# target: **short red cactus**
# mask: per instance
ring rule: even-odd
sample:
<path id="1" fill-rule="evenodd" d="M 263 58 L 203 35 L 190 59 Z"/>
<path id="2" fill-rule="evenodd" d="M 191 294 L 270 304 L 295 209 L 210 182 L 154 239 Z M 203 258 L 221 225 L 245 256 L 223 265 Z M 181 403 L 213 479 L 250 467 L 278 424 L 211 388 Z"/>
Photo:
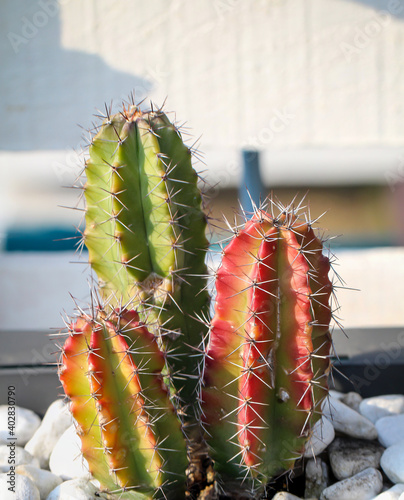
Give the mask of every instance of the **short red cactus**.
<path id="1" fill-rule="evenodd" d="M 71 402 L 71 411 L 77 423 L 77 430 L 82 442 L 82 451 L 92 473 L 108 491 L 125 492 L 132 491 L 137 499 L 156 498 L 176 498 L 184 492 L 187 457 L 181 427 L 163 384 L 164 357 L 157 346 L 156 338 L 140 323 L 136 311 L 114 311 L 108 315 L 100 311 L 93 317 L 80 317 L 71 325 L 70 334 L 64 345 L 59 375 L 65 391 Z M 160 491 L 160 496 L 155 497 L 156 492 Z"/>
<path id="2" fill-rule="evenodd" d="M 262 210 L 257 210 L 253 218 L 234 237 L 224 250 L 222 263 L 216 275 L 216 306 L 211 328 L 205 372 L 204 413 L 216 468 L 225 477 L 238 477 L 247 468 L 247 475 L 267 480 L 281 470 L 289 469 L 301 454 L 313 424 L 319 418 L 321 401 L 327 394 L 330 342 L 329 326 L 331 315 L 329 300 L 332 287 L 328 277 L 329 261 L 322 253 L 322 243 L 315 235 L 309 223 L 298 218 L 294 212 L 283 214 L 276 218 Z"/>

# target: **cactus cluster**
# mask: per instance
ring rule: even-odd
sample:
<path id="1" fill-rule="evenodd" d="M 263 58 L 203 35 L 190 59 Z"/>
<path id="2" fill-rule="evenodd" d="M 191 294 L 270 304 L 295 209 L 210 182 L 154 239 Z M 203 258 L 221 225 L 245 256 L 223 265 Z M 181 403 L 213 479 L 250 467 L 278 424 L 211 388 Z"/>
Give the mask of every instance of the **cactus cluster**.
<path id="1" fill-rule="evenodd" d="M 261 494 L 268 480 L 291 468 L 301 456 L 314 424 L 321 415 L 321 403 L 327 394 L 327 379 L 330 368 L 330 297 L 332 286 L 328 276 L 330 264 L 309 220 L 300 215 L 300 207 L 281 208 L 279 215 L 272 212 L 274 204 L 256 209 L 250 221 L 237 228 L 222 253 L 222 261 L 215 275 L 216 294 L 213 318 L 209 319 L 208 273 L 205 262 L 207 249 L 206 222 L 197 175 L 191 164 L 191 151 L 183 142 L 181 134 L 161 109 L 144 110 L 132 103 L 116 115 L 108 112 L 92 137 L 85 169 L 86 226 L 81 238 L 88 251 L 89 261 L 98 278 L 97 300 L 88 313 L 81 311 L 68 325 L 67 339 L 61 349 L 59 374 L 82 442 L 82 452 L 94 477 L 100 481 L 101 489 L 132 499 L 196 497 L 207 483 L 210 497 L 238 490 L 251 497 Z"/>

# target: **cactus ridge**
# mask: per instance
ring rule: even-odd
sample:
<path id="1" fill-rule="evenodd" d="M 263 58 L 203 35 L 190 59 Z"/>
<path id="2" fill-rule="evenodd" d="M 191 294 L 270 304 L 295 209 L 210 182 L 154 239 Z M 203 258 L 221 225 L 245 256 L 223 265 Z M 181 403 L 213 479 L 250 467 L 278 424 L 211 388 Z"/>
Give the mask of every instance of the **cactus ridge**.
<path id="1" fill-rule="evenodd" d="M 186 449 L 181 427 L 164 386 L 162 372 L 165 358 L 158 348 L 156 339 L 139 320 L 138 314 L 133 311 L 117 310 L 107 313 L 103 310 L 98 310 L 95 315 L 78 317 L 70 326 L 69 335 L 62 352 L 59 375 L 66 394 L 70 399 L 71 410 L 77 423 L 77 430 L 82 442 L 82 452 L 94 477 L 99 480 L 104 490 L 125 492 L 134 491 L 128 498 L 150 499 L 156 492 L 157 498 L 174 498 L 185 491 L 185 470 L 188 462 Z"/>
<path id="2" fill-rule="evenodd" d="M 223 251 L 222 263 L 216 274 L 216 294 L 215 311 L 211 326 L 206 363 L 203 412 L 212 454 L 218 473 L 226 480 L 243 477 L 253 485 L 260 482 L 265 483 L 282 470 L 289 469 L 301 455 L 313 425 L 319 417 L 321 402 L 327 394 L 327 377 L 329 373 L 331 340 L 329 329 L 331 317 L 330 297 L 332 285 L 327 276 L 330 268 L 329 259 L 322 254 L 322 243 L 315 234 L 307 218 L 299 217 L 300 204 L 297 208 L 283 208 L 277 217 L 258 207 L 243 229 L 235 229 L 233 238 Z"/>
<path id="3" fill-rule="evenodd" d="M 202 353 L 197 349 L 207 332 L 206 324 L 198 320 L 198 316 L 207 316 L 209 309 L 209 297 L 206 287 L 207 268 L 204 261 L 208 243 L 205 233 L 207 219 L 202 210 L 202 199 L 197 183 L 198 177 L 191 163 L 192 151 L 184 144 L 179 130 L 161 109 L 142 110 L 132 103 L 116 114 L 107 109 L 101 125 L 96 127 L 89 148 L 89 156 L 85 168 L 86 181 L 83 189 L 86 205 L 85 219 L 86 225 L 79 247 L 85 245 L 89 252 L 89 262 L 96 273 L 104 302 L 113 306 L 136 310 L 147 327 L 158 339 L 159 347 L 165 354 L 165 380 L 170 389 L 170 393 L 185 423 L 195 423 L 199 418 L 200 410 L 197 402 L 199 371 Z"/>

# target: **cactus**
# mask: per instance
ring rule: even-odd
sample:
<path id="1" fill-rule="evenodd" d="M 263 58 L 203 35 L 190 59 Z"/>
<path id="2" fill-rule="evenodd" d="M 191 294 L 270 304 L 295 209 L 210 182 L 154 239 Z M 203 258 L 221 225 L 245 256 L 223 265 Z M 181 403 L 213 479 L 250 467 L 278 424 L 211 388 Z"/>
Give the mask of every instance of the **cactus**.
<path id="1" fill-rule="evenodd" d="M 252 219 L 239 229 L 223 251 L 223 260 L 215 278 L 217 294 L 213 319 L 209 320 L 209 295 L 207 291 L 205 256 L 208 244 L 205 234 L 206 222 L 196 174 L 191 165 L 191 151 L 183 144 L 180 133 L 160 109 L 145 111 L 132 104 L 113 116 L 109 111 L 90 142 L 84 190 L 86 227 L 82 234 L 82 243 L 88 248 L 90 265 L 97 275 L 100 298 L 89 314 L 79 310 L 79 316 L 68 325 L 68 337 L 62 349 L 59 375 L 77 425 L 84 457 L 104 490 L 119 493 L 122 498 L 145 500 L 151 498 L 180 499 L 187 495 L 193 498 L 207 483 L 213 488 L 211 465 L 214 460 L 216 480 L 228 493 L 244 487 L 256 494 L 268 480 L 291 467 L 302 452 L 315 422 L 321 416 L 321 402 L 327 394 L 331 338 L 329 333 L 331 284 L 328 278 L 329 260 L 322 254 L 322 242 L 315 235 L 310 223 L 299 216 L 299 209 L 286 209 L 278 216 L 270 215 L 264 208 L 256 209 Z"/>
<path id="2" fill-rule="evenodd" d="M 112 116 L 109 111 L 91 142 L 85 171 L 87 179 L 84 189 L 86 204 L 86 227 L 82 238 L 89 252 L 89 261 L 98 276 L 100 290 L 105 302 L 113 306 L 137 310 L 141 319 L 158 339 L 160 348 L 167 353 L 165 371 L 166 381 L 179 412 L 186 423 L 195 425 L 199 412 L 197 393 L 199 380 L 201 355 L 197 350 L 208 330 L 200 319 L 208 316 L 209 298 L 206 286 L 207 271 L 204 260 L 208 244 L 205 234 L 206 218 L 201 208 L 202 199 L 197 184 L 197 175 L 191 164 L 191 150 L 184 145 L 178 130 L 161 110 L 141 111 L 139 107 L 133 105 Z"/>
<path id="3" fill-rule="evenodd" d="M 164 366 L 164 358 L 157 345 L 155 337 L 139 322 L 137 313 L 133 311 L 112 311 L 108 314 L 102 310 L 98 310 L 91 317 L 82 316 L 69 326 L 70 334 L 64 345 L 59 375 L 64 389 L 71 402 L 70 407 L 77 424 L 77 432 L 82 442 L 82 452 L 88 463 L 90 472 L 100 482 L 103 489 L 114 492 L 125 493 L 130 498 L 142 500 L 155 497 L 157 491 L 157 498 L 177 498 L 185 493 L 185 471 L 188 461 L 180 424 L 162 383 L 162 370 Z"/>
<path id="4" fill-rule="evenodd" d="M 224 249 L 222 263 L 216 275 L 216 300 L 207 353 L 203 399 L 203 408 L 211 454 L 220 477 L 228 485 L 244 477 L 244 484 L 253 490 L 256 483 L 263 484 L 281 472 L 292 468 L 297 458 L 301 457 L 312 426 L 321 415 L 321 403 L 327 394 L 327 380 L 331 340 L 329 330 L 331 315 L 329 300 L 332 286 L 328 278 L 330 266 L 328 258 L 322 254 L 322 243 L 315 235 L 309 223 L 299 218 L 294 210 L 285 210 L 278 218 L 258 208 L 253 217 L 234 237 Z"/>

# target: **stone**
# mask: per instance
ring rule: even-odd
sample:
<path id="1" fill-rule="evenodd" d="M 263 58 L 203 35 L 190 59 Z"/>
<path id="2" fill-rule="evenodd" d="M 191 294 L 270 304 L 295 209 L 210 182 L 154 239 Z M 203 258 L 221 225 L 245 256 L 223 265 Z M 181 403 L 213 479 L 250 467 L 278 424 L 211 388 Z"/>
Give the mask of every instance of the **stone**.
<path id="1" fill-rule="evenodd" d="M 315 459 L 309 459 L 307 462 L 305 472 L 305 498 L 319 498 L 323 490 L 328 486 L 329 480 L 329 474 L 327 465 L 320 457 Z"/>
<path id="2" fill-rule="evenodd" d="M 342 437 L 337 437 L 330 445 L 328 451 L 330 463 L 333 473 L 338 480 L 346 479 L 370 467 L 378 468 L 380 464 L 380 459 L 385 449 L 379 443 L 371 441 Z"/>
<path id="3" fill-rule="evenodd" d="M 327 418 L 323 417 L 317 421 L 313 428 L 312 433 L 305 446 L 304 457 L 310 457 L 316 456 L 323 452 L 327 447 L 333 440 L 335 436 L 334 428 L 330 421 Z"/>
<path id="4" fill-rule="evenodd" d="M 40 500 L 46 500 L 50 492 L 62 483 L 62 479 L 49 471 L 40 469 L 31 465 L 20 465 L 16 467 L 16 473 L 27 477 L 31 479 L 38 489 L 40 496 Z"/>
<path id="5" fill-rule="evenodd" d="M 91 475 L 89 472 L 88 464 L 82 455 L 81 450 L 81 439 L 77 436 L 74 425 L 71 425 L 61 436 L 55 446 L 50 457 L 49 464 L 50 469 L 54 474 L 58 475 L 65 481 L 76 478 L 85 477 L 89 479 Z"/>
<path id="6" fill-rule="evenodd" d="M 374 423 L 376 423 L 379 419 L 383 417 L 396 415 L 404 413 L 404 395 L 384 395 L 364 399 L 359 406 L 360 413 Z"/>
<path id="7" fill-rule="evenodd" d="M 73 424 L 73 419 L 66 404 L 60 399 L 53 402 L 49 407 L 45 414 L 40 426 L 25 447 L 26 450 L 39 459 L 40 467 L 46 470 L 49 466 L 49 460 L 52 450 L 63 433 L 67 428 Z"/>
<path id="8" fill-rule="evenodd" d="M 345 395 L 344 393 L 331 389 L 329 391 L 329 395 L 334 398 L 336 399 L 340 399 L 344 397 Z"/>
<path id="9" fill-rule="evenodd" d="M 389 447 L 385 450 L 381 458 L 380 463 L 381 467 L 388 478 L 394 483 L 404 483 L 404 439 L 396 444 Z"/>
<path id="10" fill-rule="evenodd" d="M 397 484 L 385 491 L 384 491 L 375 497 L 374 498 L 373 500 L 399 500 L 399 497 L 400 499 L 402 493 L 404 493 L 404 484 Z M 403 499 L 404 500 L 404 496 Z"/>
<path id="11" fill-rule="evenodd" d="M 343 395 L 343 397 L 339 400 L 354 410 L 358 412 L 360 404 L 363 399 L 361 395 L 356 392 L 353 392 L 353 391 Z"/>
<path id="12" fill-rule="evenodd" d="M 78 478 L 66 481 L 62 483 L 53 490 L 48 496 L 46 500 L 100 500 L 100 497 L 96 495 L 98 490 L 93 484 L 84 478 Z"/>
<path id="13" fill-rule="evenodd" d="M 14 461 L 11 465 L 15 466 L 25 464 L 29 464 L 34 466 L 39 467 L 39 461 L 23 448 L 16 446 L 12 447 L 5 445 L 0 445 L 0 466 L 10 466 L 9 460 L 11 459 Z"/>
<path id="14" fill-rule="evenodd" d="M 352 437 L 356 438 L 372 440 L 378 438 L 378 433 L 373 423 L 362 415 L 340 401 L 331 397 L 323 402 L 323 414 L 331 421 L 334 428 L 337 431 Z"/>
<path id="15" fill-rule="evenodd" d="M 295 495 L 288 492 L 279 492 L 274 495 L 273 500 L 301 500 L 301 498 L 296 496 Z"/>
<path id="16" fill-rule="evenodd" d="M 0 445 L 5 444 L 10 441 L 7 438 L 11 437 L 17 441 L 18 446 L 23 447 L 32 436 L 40 425 L 41 421 L 40 417 L 32 411 L 15 405 L 12 410 L 15 410 L 15 421 L 14 436 L 10 436 L 8 428 L 9 406 L 5 405 L 0 405 Z"/>
<path id="17" fill-rule="evenodd" d="M 1 500 L 40 500 L 40 495 L 38 489 L 32 481 L 28 477 L 16 474 L 13 477 L 15 482 L 13 491 L 9 489 L 12 485 L 11 480 L 11 476 L 4 474 L 0 474 L 0 496 Z"/>
<path id="18" fill-rule="evenodd" d="M 395 444 L 404 439 L 404 414 L 398 414 L 400 415 L 389 416 L 380 418 L 376 423 L 376 427 L 380 443 L 387 448 Z"/>
<path id="19" fill-rule="evenodd" d="M 324 489 L 320 497 L 320 500 L 371 500 L 382 491 L 383 486 L 382 475 L 376 468 L 368 468 L 351 477 L 338 482 Z"/>

